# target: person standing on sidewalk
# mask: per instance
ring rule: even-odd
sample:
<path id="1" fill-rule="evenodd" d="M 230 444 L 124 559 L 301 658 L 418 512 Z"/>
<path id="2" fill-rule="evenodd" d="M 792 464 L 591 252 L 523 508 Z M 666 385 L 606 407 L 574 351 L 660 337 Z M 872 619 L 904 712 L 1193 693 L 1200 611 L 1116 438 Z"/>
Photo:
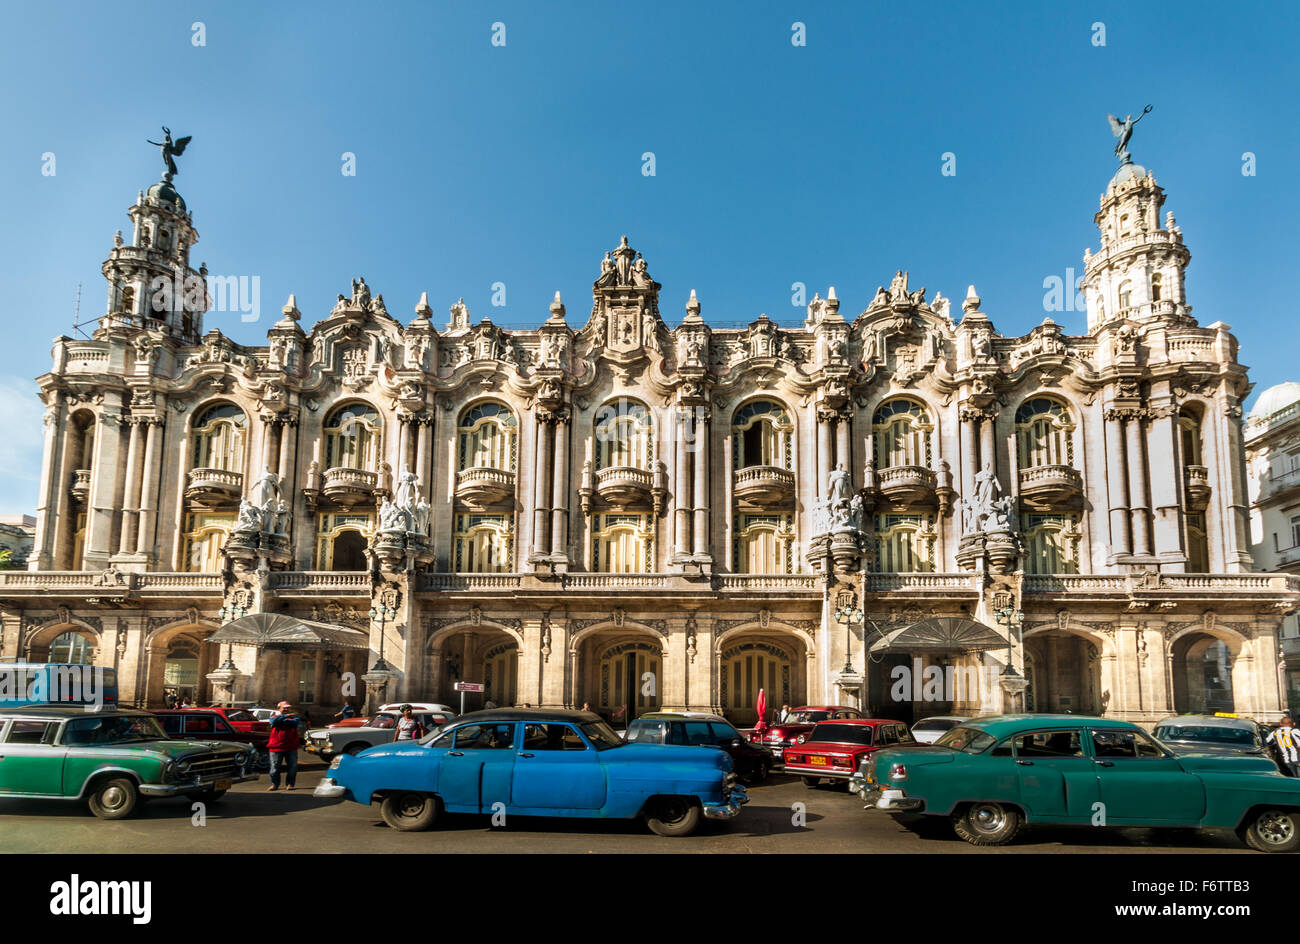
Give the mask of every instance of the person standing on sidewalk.
<path id="1" fill-rule="evenodd" d="M 280 712 L 270 723 L 270 733 L 268 741 L 268 749 L 270 756 L 270 776 L 271 784 L 267 792 L 277 791 L 279 787 L 281 767 L 285 770 L 286 790 L 293 790 L 296 782 L 298 751 L 301 741 L 299 721 L 291 705 L 287 701 L 283 701 L 277 706 Z"/>
<path id="2" fill-rule="evenodd" d="M 1284 716 L 1281 720 L 1280 726 L 1268 736 L 1266 743 L 1274 746 L 1278 753 L 1285 772 L 1294 777 L 1300 777 L 1300 734 L 1295 727 L 1294 720 L 1289 716 Z"/>

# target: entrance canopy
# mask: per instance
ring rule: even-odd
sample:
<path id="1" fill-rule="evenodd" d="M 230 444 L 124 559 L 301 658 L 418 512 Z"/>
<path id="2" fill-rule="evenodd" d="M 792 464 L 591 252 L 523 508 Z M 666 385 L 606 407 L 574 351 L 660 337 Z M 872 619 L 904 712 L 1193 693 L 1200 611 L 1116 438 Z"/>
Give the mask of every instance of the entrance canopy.
<path id="1" fill-rule="evenodd" d="M 369 650 L 369 636 L 358 629 L 304 620 L 280 613 L 256 613 L 231 621 L 207 637 L 206 641 L 210 643 L 246 645 L 275 650 Z"/>
<path id="2" fill-rule="evenodd" d="M 895 633 L 886 633 L 871 646 L 872 652 L 969 652 L 1005 647 L 1007 643 L 1006 638 L 990 627 L 965 617 L 938 617 L 921 620 Z"/>

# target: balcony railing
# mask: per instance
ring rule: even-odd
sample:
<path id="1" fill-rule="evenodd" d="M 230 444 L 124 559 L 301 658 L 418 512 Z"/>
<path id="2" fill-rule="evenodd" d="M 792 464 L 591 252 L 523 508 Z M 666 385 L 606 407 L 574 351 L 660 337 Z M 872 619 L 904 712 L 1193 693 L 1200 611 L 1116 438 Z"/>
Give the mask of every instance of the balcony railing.
<path id="1" fill-rule="evenodd" d="M 471 467 L 458 472 L 456 478 L 456 497 L 470 505 L 491 505 L 509 498 L 515 494 L 516 478 L 515 473 L 490 467 Z"/>
<path id="2" fill-rule="evenodd" d="M 653 485 L 653 474 L 649 471 L 633 467 L 620 466 L 601 469 L 596 472 L 596 489 L 602 500 L 616 507 L 624 507 L 635 504 L 650 502 Z"/>
<path id="3" fill-rule="evenodd" d="M 920 466 L 894 466 L 878 470 L 875 474 L 878 488 L 887 500 L 903 504 L 917 504 L 934 500 L 937 476 L 933 470 Z"/>
<path id="4" fill-rule="evenodd" d="M 1184 471 L 1187 500 L 1190 510 L 1197 512 L 1204 511 L 1207 506 L 1211 491 L 1208 468 L 1200 465 L 1186 465 Z"/>
<path id="5" fill-rule="evenodd" d="M 69 488 L 70 494 L 77 503 L 83 504 L 87 501 L 91 485 L 91 470 L 87 469 L 74 470 Z"/>
<path id="6" fill-rule="evenodd" d="M 189 471 L 187 477 L 186 497 L 197 501 L 232 501 L 238 499 L 243 489 L 243 473 L 214 468 L 197 468 Z"/>
<path id="7" fill-rule="evenodd" d="M 270 575 L 270 587 L 277 590 L 297 590 L 320 591 L 343 593 L 369 593 L 372 585 L 371 573 L 364 571 L 273 571 Z"/>
<path id="8" fill-rule="evenodd" d="M 733 490 L 737 498 L 759 505 L 773 505 L 785 502 L 793 498 L 795 489 L 795 475 L 788 470 L 774 466 L 761 465 L 742 468 L 734 471 Z"/>
<path id="9" fill-rule="evenodd" d="M 343 467 L 334 467 L 326 470 L 323 477 L 323 492 L 326 498 L 339 504 L 348 506 L 369 500 L 372 496 L 378 481 L 377 473 L 369 471 Z"/>
<path id="10" fill-rule="evenodd" d="M 978 592 L 981 586 L 978 575 L 963 573 L 870 573 L 865 576 L 865 590 L 872 591 L 921 590 Z"/>
<path id="11" fill-rule="evenodd" d="M 818 590 L 820 578 L 815 575 L 745 574 L 725 574 L 714 577 L 718 589 L 725 591 L 814 591 Z"/>
<path id="12" fill-rule="evenodd" d="M 521 586 L 522 576 L 516 573 L 437 573 L 422 575 L 419 581 L 419 589 L 423 591 L 515 589 Z"/>
<path id="13" fill-rule="evenodd" d="M 670 587 L 674 578 L 667 574 L 637 574 L 569 573 L 564 575 L 563 582 L 565 589 L 666 589 Z"/>
<path id="14" fill-rule="evenodd" d="M 106 573 L 87 571 L 0 571 L 0 587 L 47 592 L 59 592 L 66 591 L 84 593 L 92 597 L 99 593 L 110 595 L 140 591 L 144 592 L 163 591 L 167 593 L 190 592 L 207 592 L 219 594 L 225 584 L 222 573 L 158 572 L 135 573 L 115 571 Z"/>
<path id="15" fill-rule="evenodd" d="M 1076 504 L 1081 501 L 1083 492 L 1082 474 L 1076 468 L 1062 464 L 1053 464 L 1021 469 L 1019 473 L 1020 492 L 1023 500 L 1032 507 L 1047 507 Z"/>

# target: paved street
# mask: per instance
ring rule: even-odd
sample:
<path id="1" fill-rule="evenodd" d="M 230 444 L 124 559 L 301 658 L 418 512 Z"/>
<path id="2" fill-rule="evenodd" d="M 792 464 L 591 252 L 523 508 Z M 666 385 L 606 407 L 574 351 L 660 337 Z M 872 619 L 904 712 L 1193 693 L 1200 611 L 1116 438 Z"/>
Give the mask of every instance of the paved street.
<path id="1" fill-rule="evenodd" d="M 81 805 L 41 801 L 0 800 L 0 852 L 177 852 L 242 853 L 283 852 L 338 853 L 698 852 L 937 853 L 996 855 L 1031 853 L 1146 853 L 1249 852 L 1230 833 L 1178 833 L 1147 830 L 1094 830 L 1087 827 L 1031 829 L 1009 848 L 979 849 L 955 838 L 946 823 L 915 817 L 898 818 L 862 808 L 861 801 L 839 788 L 807 789 L 799 780 L 776 773 L 763 785 L 750 789 L 751 801 L 735 822 L 707 824 L 701 834 L 681 839 L 656 837 L 639 822 L 512 818 L 506 828 L 492 828 L 487 817 L 448 817 L 427 833 L 400 833 L 385 826 L 377 811 L 351 802 L 316 800 L 310 793 L 324 773 L 324 766 L 315 760 L 304 760 L 295 792 L 267 793 L 268 780 L 238 786 L 208 810 L 206 827 L 192 826 L 187 800 L 150 801 L 132 819 L 118 822 L 98 821 Z M 806 825 L 792 825 L 793 804 L 806 803 Z"/>

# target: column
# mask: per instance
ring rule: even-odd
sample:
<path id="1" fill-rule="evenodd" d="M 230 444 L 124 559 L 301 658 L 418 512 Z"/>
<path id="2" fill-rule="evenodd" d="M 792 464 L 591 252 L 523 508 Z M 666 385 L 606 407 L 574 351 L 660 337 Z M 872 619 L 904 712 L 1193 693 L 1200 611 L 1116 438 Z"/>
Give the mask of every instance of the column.
<path id="1" fill-rule="evenodd" d="M 836 422 L 836 465 L 842 464 L 851 475 L 850 484 L 856 480 L 852 459 L 851 436 L 851 410 L 844 410 L 838 414 Z"/>
<path id="2" fill-rule="evenodd" d="M 1154 407 L 1148 430 L 1148 452 L 1151 470 L 1151 497 L 1154 508 L 1153 535 L 1154 549 L 1163 571 L 1182 572 L 1185 568 L 1186 556 L 1183 544 L 1182 511 L 1179 500 L 1182 489 L 1183 470 L 1178 460 L 1176 410 L 1171 398 L 1162 397 L 1159 405 Z M 1168 381 L 1153 384 L 1153 404 L 1156 399 L 1154 387 L 1167 389 Z"/>
<path id="3" fill-rule="evenodd" d="M 978 459 L 976 449 L 976 425 L 979 421 L 979 412 L 965 407 L 960 413 L 961 453 L 961 487 L 963 500 L 973 502 L 975 493 L 975 476 L 978 469 Z"/>
<path id="4" fill-rule="evenodd" d="M 399 427 L 400 433 L 398 447 L 397 465 L 395 471 L 400 476 L 411 464 L 411 440 L 416 420 L 414 416 L 408 415 L 399 415 Z"/>
<path id="5" fill-rule="evenodd" d="M 1149 509 L 1147 498 L 1146 469 L 1141 415 L 1135 412 L 1126 423 L 1130 513 L 1132 521 L 1132 546 L 1134 554 L 1144 555 L 1150 554 Z"/>
<path id="6" fill-rule="evenodd" d="M 264 470 L 275 470 L 278 466 L 278 454 L 276 438 L 276 428 L 279 424 L 277 419 L 269 419 L 264 416 L 262 426 L 263 443 L 262 464 L 262 469 L 257 470 L 258 475 Z"/>
<path id="7" fill-rule="evenodd" d="M 130 426 L 126 468 L 126 479 L 121 530 L 120 528 L 117 553 L 128 553 L 135 547 L 135 536 L 139 510 L 139 490 L 141 438 L 142 424 L 130 420 Z"/>
<path id="8" fill-rule="evenodd" d="M 985 412 L 980 422 L 980 455 L 979 460 L 981 469 L 985 464 L 989 466 L 996 475 L 998 470 L 994 429 L 994 418 L 992 414 Z M 1005 491 L 1010 492 L 1010 483 L 1006 483 Z"/>
<path id="9" fill-rule="evenodd" d="M 547 532 L 548 514 L 547 501 L 549 478 L 549 465 L 548 461 L 552 448 L 550 417 L 539 413 L 536 419 L 534 477 L 535 483 L 534 496 L 532 557 L 544 557 L 548 551 L 548 536 Z"/>
<path id="10" fill-rule="evenodd" d="M 817 468 L 816 491 L 817 497 L 826 498 L 831 467 L 831 429 L 830 424 L 833 420 L 834 414 L 828 410 L 820 408 L 816 412 L 817 420 Z"/>
<path id="11" fill-rule="evenodd" d="M 137 540 L 135 550 L 137 554 L 154 558 L 154 531 L 162 473 L 159 449 L 163 431 L 162 420 L 151 420 L 147 422 L 144 458 L 141 503 Z"/>
<path id="12" fill-rule="evenodd" d="M 294 470 L 296 455 L 297 423 L 293 420 L 286 417 L 281 426 L 281 440 L 280 444 L 278 474 L 281 481 L 281 490 L 287 496 L 294 488 Z"/>
<path id="13" fill-rule="evenodd" d="M 724 551 L 723 566 L 728 570 L 732 570 L 734 558 L 734 545 L 736 520 L 735 516 L 734 481 L 734 450 L 733 435 L 724 436 L 723 461 L 723 475 L 724 479 L 723 490 L 725 503 L 723 511 L 724 533 Z"/>
<path id="14" fill-rule="evenodd" d="M 1111 408 L 1105 414 L 1106 459 L 1111 551 L 1112 555 L 1127 555 L 1132 553 L 1130 519 L 1128 514 L 1125 471 L 1125 457 L 1121 426 L 1121 411 Z"/>
<path id="15" fill-rule="evenodd" d="M 429 463 L 431 444 L 432 425 L 433 421 L 431 417 L 422 417 L 419 422 L 417 437 L 417 446 L 416 471 L 423 493 L 427 498 L 432 495 L 429 479 Z"/>
<path id="16" fill-rule="evenodd" d="M 53 393 L 53 402 L 44 414 L 43 457 L 37 512 L 37 528 L 28 565 L 43 569 L 53 569 L 60 519 L 68 514 L 66 496 L 71 483 L 71 473 L 62 474 L 75 430 L 70 416 L 65 416 L 61 406 L 61 394 Z"/>
<path id="17" fill-rule="evenodd" d="M 675 460 L 674 501 L 675 531 L 675 556 L 684 557 L 690 553 L 690 533 L 691 513 L 689 471 L 690 454 L 688 449 L 689 437 L 690 414 L 685 408 L 678 406 L 676 412 L 675 446 L 676 450 Z"/>
<path id="18" fill-rule="evenodd" d="M 551 557 L 558 562 L 567 562 L 568 526 L 568 497 L 570 489 L 569 472 L 569 415 L 563 411 L 556 414 L 553 482 L 552 486 Z"/>
<path id="19" fill-rule="evenodd" d="M 709 473 L 710 433 L 710 423 L 707 409 L 701 409 L 697 412 L 694 445 L 694 556 L 698 558 L 706 557 L 709 553 L 709 527 L 710 507 L 709 495 L 710 477 Z"/>

